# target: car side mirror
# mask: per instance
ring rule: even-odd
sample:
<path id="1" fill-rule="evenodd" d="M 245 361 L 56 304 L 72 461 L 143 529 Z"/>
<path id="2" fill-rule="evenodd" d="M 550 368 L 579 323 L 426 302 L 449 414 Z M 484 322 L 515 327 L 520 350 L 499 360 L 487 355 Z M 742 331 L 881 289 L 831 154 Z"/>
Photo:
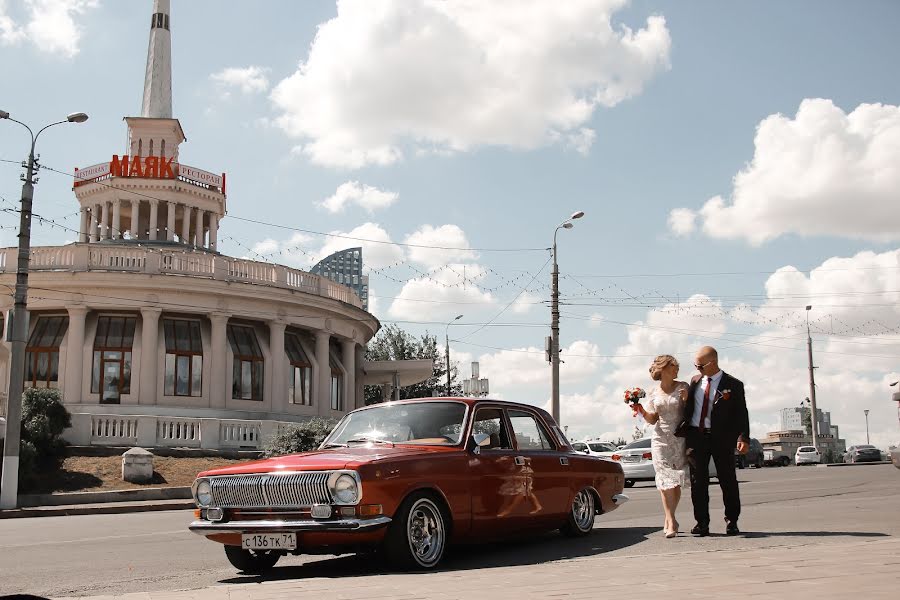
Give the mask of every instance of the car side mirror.
<path id="1" fill-rule="evenodd" d="M 581 451 L 583 452 L 582 453 L 586 454 L 590 454 L 590 450 L 589 449 L 585 449 Z"/>
<path id="2" fill-rule="evenodd" d="M 471 443 L 473 447 L 472 451 L 476 454 L 480 454 L 482 447 L 487 447 L 490 443 L 490 435 L 483 433 L 478 433 L 471 436 Z"/>

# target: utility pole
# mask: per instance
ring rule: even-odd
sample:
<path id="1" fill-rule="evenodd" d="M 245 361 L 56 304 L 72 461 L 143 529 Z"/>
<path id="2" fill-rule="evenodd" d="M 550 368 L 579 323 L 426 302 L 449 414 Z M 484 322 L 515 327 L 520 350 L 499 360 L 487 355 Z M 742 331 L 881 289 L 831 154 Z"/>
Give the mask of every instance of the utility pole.
<path id="1" fill-rule="evenodd" d="M 40 134 L 49 127 L 67 122 L 81 123 L 89 119 L 85 113 L 71 113 L 65 120 L 49 124 L 34 134 L 26 124 L 11 118 L 7 111 L 0 111 L 0 119 L 6 119 L 24 126 L 31 135 L 31 145 L 27 161 L 22 165 L 26 170 L 21 195 L 20 223 L 18 239 L 17 272 L 11 323 L 6 326 L 10 328 L 10 368 L 6 412 L 7 428 L 3 451 L 3 469 L 0 478 L 0 509 L 15 509 L 18 504 L 18 477 L 21 436 L 22 396 L 24 385 L 25 356 L 27 329 L 27 298 L 30 251 L 31 222 L 35 174 L 39 167 L 35 154 L 35 144 Z"/>
<path id="2" fill-rule="evenodd" d="M 568 219 L 555 228 L 552 249 L 552 281 L 551 304 L 551 330 L 550 351 L 551 373 L 551 413 L 554 420 L 560 425 L 560 398 L 559 367 L 560 363 L 559 348 L 559 275 L 557 256 L 557 234 L 560 229 L 570 229 L 574 227 L 572 220 L 579 219 L 584 216 L 584 211 L 576 211 Z"/>
<path id="3" fill-rule="evenodd" d="M 866 426 L 867 444 L 870 444 L 869 431 L 868 419 L 869 409 L 864 409 L 864 411 Z"/>
<path id="4" fill-rule="evenodd" d="M 809 325 L 809 312 L 813 306 L 807 304 L 806 309 L 808 341 L 808 357 L 809 375 L 810 397 L 811 419 L 812 445 L 818 450 L 817 440 L 818 436 L 818 427 L 816 401 L 816 393 L 814 377 L 814 372 L 812 342 Z"/>
<path id="5" fill-rule="evenodd" d="M 450 363 L 449 340 L 449 326 L 455 321 L 461 319 L 464 315 L 458 315 L 448 323 L 445 328 L 445 353 L 447 377 L 446 397 L 451 397 L 451 368 Z"/>

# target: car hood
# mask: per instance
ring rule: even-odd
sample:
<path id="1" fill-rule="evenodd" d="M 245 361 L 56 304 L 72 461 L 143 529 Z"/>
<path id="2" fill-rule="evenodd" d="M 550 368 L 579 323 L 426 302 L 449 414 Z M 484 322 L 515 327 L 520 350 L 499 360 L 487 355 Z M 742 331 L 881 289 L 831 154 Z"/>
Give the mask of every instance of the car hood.
<path id="1" fill-rule="evenodd" d="M 261 473 L 285 471 L 315 471 L 345 469 L 354 469 L 364 464 L 380 462 L 396 459 L 458 451 L 456 447 L 430 446 L 415 446 L 360 445 L 356 447 L 320 450 L 241 463 L 202 472 L 197 477 Z"/>

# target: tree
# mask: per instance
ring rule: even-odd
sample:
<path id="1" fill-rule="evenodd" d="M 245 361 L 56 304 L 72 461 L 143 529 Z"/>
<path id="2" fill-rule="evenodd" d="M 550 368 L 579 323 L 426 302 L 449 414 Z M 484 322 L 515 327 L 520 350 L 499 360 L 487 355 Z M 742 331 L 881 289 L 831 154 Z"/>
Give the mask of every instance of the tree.
<path id="1" fill-rule="evenodd" d="M 19 477 L 25 490 L 33 486 L 40 474 L 49 469 L 57 468 L 62 460 L 66 444 L 61 438 L 63 431 L 71 425 L 71 416 L 61 401 L 61 392 L 57 389 L 49 389 L 29 388 L 24 391 L 22 398 L 22 421 L 19 472 Z"/>
<path id="2" fill-rule="evenodd" d="M 801 420 L 804 427 L 807 435 L 812 436 L 812 431 L 811 408 L 803 408 Z"/>
<path id="3" fill-rule="evenodd" d="M 264 450 L 264 457 L 280 456 L 310 451 L 316 449 L 333 429 L 337 422 L 337 420 L 319 417 L 313 417 L 308 420 L 294 425 L 275 435 L 266 443 Z"/>
<path id="4" fill-rule="evenodd" d="M 382 328 L 379 332 L 368 344 L 365 353 L 365 359 L 370 361 L 381 360 L 405 360 L 426 359 L 434 361 L 432 376 L 424 381 L 402 388 L 400 392 L 400 399 L 429 397 L 437 395 L 446 396 L 446 380 L 447 370 L 444 352 L 438 345 L 436 337 L 427 333 L 417 338 L 394 324 Z M 381 386 L 365 386 L 364 396 L 366 405 L 383 402 Z M 451 395 L 462 395 L 462 385 L 457 381 L 458 369 L 453 364 L 450 369 L 451 381 Z"/>

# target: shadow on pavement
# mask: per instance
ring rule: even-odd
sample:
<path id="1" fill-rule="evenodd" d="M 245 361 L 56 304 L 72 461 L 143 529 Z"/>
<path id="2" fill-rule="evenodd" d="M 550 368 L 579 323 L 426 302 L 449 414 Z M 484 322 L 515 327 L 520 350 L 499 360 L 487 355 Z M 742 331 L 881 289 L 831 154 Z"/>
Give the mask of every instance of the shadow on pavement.
<path id="1" fill-rule="evenodd" d="M 648 536 L 660 532 L 658 527 L 629 527 L 625 528 L 605 527 L 584 538 L 567 538 L 558 533 L 545 533 L 481 544 L 451 546 L 438 571 L 461 571 L 486 568 L 530 565 L 602 554 L 634 545 L 644 541 Z M 343 555 L 338 557 L 313 561 L 299 566 L 276 567 L 264 576 L 237 575 L 220 581 L 220 583 L 245 583 L 315 577 L 352 577 L 395 572 L 383 562 L 378 554 L 363 554 L 359 555 Z"/>
<path id="2" fill-rule="evenodd" d="M 780 532 L 742 532 L 739 537 L 748 538 L 796 537 L 892 537 L 888 534 L 879 532 L 853 532 L 831 531 L 806 531 L 802 532 L 790 531 L 782 531 Z"/>

